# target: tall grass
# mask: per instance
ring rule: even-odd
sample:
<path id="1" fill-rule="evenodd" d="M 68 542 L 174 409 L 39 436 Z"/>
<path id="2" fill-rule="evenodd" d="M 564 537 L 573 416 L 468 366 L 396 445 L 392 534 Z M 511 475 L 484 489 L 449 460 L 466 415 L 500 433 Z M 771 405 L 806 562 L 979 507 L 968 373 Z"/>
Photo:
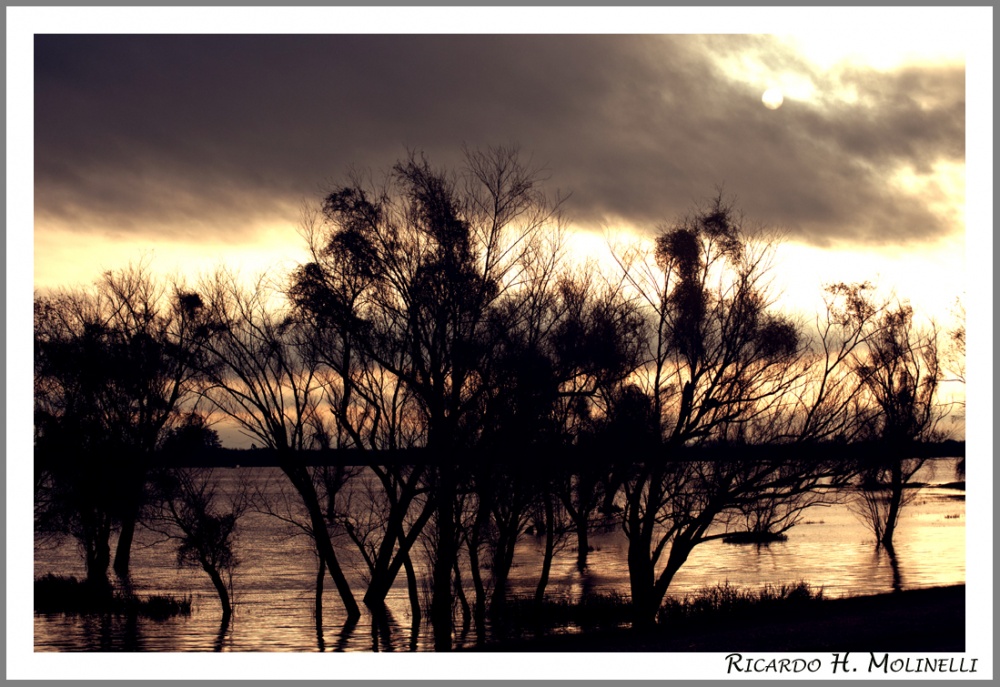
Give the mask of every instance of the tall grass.
<path id="1" fill-rule="evenodd" d="M 815 590 L 805 582 L 789 585 L 766 585 L 757 590 L 732 586 L 728 582 L 712 587 L 707 587 L 680 599 L 667 598 L 657 614 L 657 624 L 674 629 L 751 618 L 777 618 L 824 600 L 822 588 Z M 631 600 L 627 595 L 612 592 L 587 596 L 575 602 L 564 599 L 547 599 L 540 603 L 529 597 L 515 597 L 507 599 L 502 618 L 494 621 L 492 629 L 495 638 L 510 638 L 527 634 L 540 635 L 558 628 L 570 628 L 585 631 L 617 628 L 630 625 L 632 618 Z"/>
<path id="2" fill-rule="evenodd" d="M 808 583 L 802 582 L 792 585 L 764 585 L 761 589 L 756 590 L 731 586 L 728 582 L 704 589 L 693 595 L 681 599 L 667 598 L 657 614 L 658 624 L 673 625 L 684 623 L 698 623 L 721 620 L 729 620 L 763 616 L 776 617 L 802 609 L 823 600 L 823 589 L 814 590 Z"/>

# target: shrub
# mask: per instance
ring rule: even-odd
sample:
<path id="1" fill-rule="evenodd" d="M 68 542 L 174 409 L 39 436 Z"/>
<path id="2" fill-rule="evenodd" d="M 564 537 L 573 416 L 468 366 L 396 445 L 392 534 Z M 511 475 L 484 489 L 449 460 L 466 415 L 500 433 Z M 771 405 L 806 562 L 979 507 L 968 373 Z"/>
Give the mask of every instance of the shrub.
<path id="1" fill-rule="evenodd" d="M 110 585 L 96 585 L 85 580 L 80 582 L 74 577 L 65 577 L 48 574 L 34 580 L 34 611 L 42 613 L 92 614 L 134 615 L 160 620 L 179 615 L 189 615 L 191 611 L 191 597 L 179 599 L 169 596 L 155 595 L 144 598 L 113 589 Z"/>

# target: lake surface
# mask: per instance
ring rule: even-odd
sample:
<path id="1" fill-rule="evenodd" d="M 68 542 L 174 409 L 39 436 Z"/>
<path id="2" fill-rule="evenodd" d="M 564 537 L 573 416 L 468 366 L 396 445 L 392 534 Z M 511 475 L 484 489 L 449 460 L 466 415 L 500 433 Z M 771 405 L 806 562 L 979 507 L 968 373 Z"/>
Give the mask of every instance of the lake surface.
<path id="1" fill-rule="evenodd" d="M 192 596 L 192 615 L 158 620 L 35 613 L 34 622 L 35 651 L 392 651 L 431 650 L 433 639 L 426 613 L 429 590 L 423 589 L 424 620 L 415 636 L 412 631 L 410 607 L 402 572 L 389 596 L 390 632 L 373 636 L 371 618 L 362 606 L 363 618 L 346 631 L 339 598 L 327 575 L 323 627 L 318 632 L 315 617 L 315 581 L 318 562 L 307 537 L 271 516 L 251 511 L 245 515 L 237 552 L 243 562 L 233 575 L 234 613 L 231 624 L 220 632 L 221 614 L 218 599 L 207 577 L 201 570 L 177 567 L 174 544 L 149 531 L 140 534 L 133 555 L 133 572 L 138 593 Z M 714 541 L 697 546 L 672 583 L 668 595 L 680 598 L 719 583 L 748 588 L 805 582 L 832 598 L 892 591 L 896 574 L 901 588 L 908 589 L 965 583 L 965 491 L 938 486 L 955 480 L 954 459 L 929 460 L 915 479 L 926 484 L 903 512 L 896 535 L 897 571 L 886 555 L 875 550 L 873 536 L 845 504 L 807 510 L 802 522 L 788 532 L 788 540 L 765 547 L 735 545 Z M 588 570 L 583 575 L 575 568 L 574 538 L 555 556 L 546 596 L 574 600 L 594 593 L 628 595 L 627 544 L 619 529 L 592 536 Z M 544 541 L 527 535 L 518 543 L 510 583 L 512 593 L 532 596 L 539 577 Z M 47 574 L 84 576 L 83 562 L 72 541 L 53 547 L 35 547 L 34 575 Z M 352 545 L 344 539 L 337 549 L 359 603 L 365 588 L 362 562 L 351 554 Z M 266 469 L 217 470 L 218 477 L 234 481 L 240 473 L 275 490 L 283 481 L 279 471 Z M 429 578 L 426 560 L 420 551 L 414 557 L 418 578 Z M 473 631 L 458 638 L 460 644 L 475 644 Z M 466 574 L 466 595 L 474 596 Z"/>

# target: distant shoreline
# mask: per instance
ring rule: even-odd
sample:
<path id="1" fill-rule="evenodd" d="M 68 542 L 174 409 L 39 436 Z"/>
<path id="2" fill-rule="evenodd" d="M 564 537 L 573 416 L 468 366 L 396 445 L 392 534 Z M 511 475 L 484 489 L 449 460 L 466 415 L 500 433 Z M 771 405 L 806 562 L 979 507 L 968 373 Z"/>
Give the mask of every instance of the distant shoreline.
<path id="1" fill-rule="evenodd" d="M 847 444 L 833 443 L 698 447 L 688 447 L 672 450 L 672 460 L 729 460 L 735 455 L 742 459 L 758 457 L 769 458 L 784 454 L 804 455 L 817 459 L 834 457 L 848 450 L 855 459 L 876 459 L 884 455 L 885 447 L 877 442 Z M 277 451 L 267 448 L 214 448 L 179 454 L 175 453 L 154 454 L 150 459 L 155 467 L 233 468 L 238 467 L 280 467 L 281 459 Z M 520 465 L 538 470 L 543 459 L 545 465 L 555 468 L 561 465 L 579 465 L 581 461 L 607 461 L 607 450 L 598 448 L 556 447 L 539 446 L 521 451 L 516 455 L 483 449 L 471 449 L 453 454 L 459 462 L 473 458 L 478 463 L 485 461 L 515 467 Z M 293 452 L 298 463 L 309 466 L 340 465 L 345 466 L 434 464 L 441 460 L 424 447 L 397 450 L 363 451 L 352 449 L 312 450 Z M 966 455 L 965 441 L 947 440 L 942 442 L 916 442 L 909 448 L 913 456 L 928 458 L 960 458 Z M 66 458 L 41 454 L 35 450 L 36 466 Z"/>
<path id="2" fill-rule="evenodd" d="M 492 643 L 470 650 L 492 652 L 866 652 L 965 652 L 965 584 L 874 595 L 822 600 L 797 615 L 776 619 L 762 618 L 686 628 L 659 627 L 645 631 L 623 629 L 559 635 Z"/>

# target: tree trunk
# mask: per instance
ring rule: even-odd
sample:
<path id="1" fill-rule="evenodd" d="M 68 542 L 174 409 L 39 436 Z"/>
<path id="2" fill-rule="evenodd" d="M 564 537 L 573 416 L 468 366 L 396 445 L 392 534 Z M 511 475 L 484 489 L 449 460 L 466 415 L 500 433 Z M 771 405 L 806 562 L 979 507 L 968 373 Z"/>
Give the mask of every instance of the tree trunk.
<path id="1" fill-rule="evenodd" d="M 885 525 L 880 543 L 888 549 L 893 548 L 893 538 L 898 519 L 901 506 L 903 492 L 902 463 L 898 459 L 893 462 L 891 469 L 889 504 Z"/>
<path id="2" fill-rule="evenodd" d="M 418 627 L 421 619 L 421 613 L 418 586 L 414 568 L 409 554 L 404 554 L 403 563 L 406 575 L 408 595 L 411 608 L 411 614 L 414 627 Z"/>
<path id="3" fill-rule="evenodd" d="M 535 600 L 536 604 L 541 604 L 544 599 L 544 595 L 550 574 L 551 566 L 554 554 L 555 542 L 554 509 L 551 494 L 546 494 L 545 499 L 546 537 L 541 575 L 536 589 Z"/>
<path id="4" fill-rule="evenodd" d="M 656 615 L 661 606 L 670 582 L 686 561 L 694 547 L 696 542 L 692 542 L 687 536 L 677 536 L 671 546 L 666 565 L 654 584 L 649 602 L 652 610 L 651 615 L 652 620 L 655 621 Z"/>
<path id="5" fill-rule="evenodd" d="M 395 510 L 397 514 L 394 524 L 389 524 L 372 573 L 372 579 L 363 601 L 370 609 L 384 607 L 386 598 L 401 568 L 409 561 L 409 553 L 416 540 L 433 513 L 432 504 L 426 504 L 420 515 L 411 525 L 409 533 L 404 534 L 403 523 L 412 498 L 412 494 L 401 502 Z M 398 547 L 393 555 L 394 544 L 398 541 Z"/>
<path id="6" fill-rule="evenodd" d="M 319 626 L 322 622 L 323 610 L 323 602 L 324 580 L 326 572 L 326 566 L 324 560 L 320 557 L 316 579 L 315 600 L 315 613 L 316 621 Z"/>
<path id="7" fill-rule="evenodd" d="M 446 456 L 439 466 L 439 483 L 437 528 L 438 530 L 436 558 L 434 565 L 431 610 L 431 621 L 434 633 L 434 645 L 436 651 L 451 651 L 452 644 L 452 575 L 457 559 L 455 528 L 455 512 L 456 478 L 454 467 L 447 463 L 451 456 Z"/>
<path id="8" fill-rule="evenodd" d="M 324 560 L 344 604 L 348 623 L 354 623 L 360 618 L 361 612 L 336 557 L 314 487 L 303 467 L 286 465 L 281 467 L 300 495 L 309 515 L 315 544 L 320 557 Z"/>
<path id="9" fill-rule="evenodd" d="M 126 584 L 129 580 L 130 560 L 131 549 L 134 537 L 136 522 L 137 518 L 136 513 L 132 512 L 122 519 L 121 528 L 116 547 L 116 551 L 113 566 L 114 571 L 119 580 Z"/>
<path id="10" fill-rule="evenodd" d="M 398 539 L 402 545 L 403 531 L 403 521 L 408 505 L 408 501 L 404 504 L 395 504 L 391 507 L 385 531 L 371 571 L 371 580 L 362 601 L 369 608 L 373 610 L 384 608 L 386 598 L 395 578 L 395 573 L 399 566 L 392 567 L 393 553 Z"/>
<path id="11" fill-rule="evenodd" d="M 490 607 L 491 615 L 498 618 L 502 616 L 506 603 L 506 596 L 510 571 L 512 567 L 515 547 L 518 536 L 518 517 L 514 514 L 505 522 L 498 522 L 498 540 L 493 559 L 493 568 L 494 584 Z"/>
<path id="12" fill-rule="evenodd" d="M 467 546 L 469 554 L 470 570 L 475 594 L 473 615 L 476 628 L 478 642 L 485 642 L 486 604 L 486 593 L 480 568 L 479 547 L 483 512 L 481 507 L 467 540 Z"/>
<path id="13" fill-rule="evenodd" d="M 208 574 L 219 597 L 223 615 L 223 623 L 227 625 L 232 613 L 232 609 L 228 590 L 219 571 L 206 560 L 202 559 L 201 564 L 206 573 Z"/>
<path id="14" fill-rule="evenodd" d="M 455 573 L 454 580 L 456 596 L 460 606 L 462 615 L 462 634 L 463 638 L 467 633 L 470 625 L 471 615 L 471 609 L 465 594 L 457 558 L 456 558 L 454 573 Z"/>
<path id="15" fill-rule="evenodd" d="M 654 567 L 650 557 L 650 543 L 648 538 L 638 533 L 633 533 L 633 537 L 629 539 L 628 554 L 628 560 L 632 613 L 632 627 L 643 628 L 651 626 L 655 618 L 656 607 L 653 601 L 654 581 Z"/>
<path id="16" fill-rule="evenodd" d="M 104 589 L 108 587 L 108 570 L 111 562 L 110 557 L 110 523 L 107 517 L 99 514 L 95 518 L 96 522 L 90 527 L 86 527 L 87 531 L 84 538 L 85 558 L 85 564 L 88 584 L 97 589 Z"/>
<path id="17" fill-rule="evenodd" d="M 589 542 L 589 537 L 588 530 L 589 524 L 587 514 L 581 510 L 575 520 L 575 524 L 577 535 L 577 567 L 580 572 L 584 571 L 588 565 Z"/>
<path id="18" fill-rule="evenodd" d="M 582 573 L 586 568 L 588 563 L 589 543 L 589 521 L 590 505 L 593 500 L 594 482 L 581 473 L 576 476 L 575 488 L 572 483 L 568 490 L 561 494 L 560 498 L 568 514 L 575 526 L 577 538 L 577 569 Z M 577 495 L 577 503 L 573 503 L 573 496 L 574 488 Z"/>

